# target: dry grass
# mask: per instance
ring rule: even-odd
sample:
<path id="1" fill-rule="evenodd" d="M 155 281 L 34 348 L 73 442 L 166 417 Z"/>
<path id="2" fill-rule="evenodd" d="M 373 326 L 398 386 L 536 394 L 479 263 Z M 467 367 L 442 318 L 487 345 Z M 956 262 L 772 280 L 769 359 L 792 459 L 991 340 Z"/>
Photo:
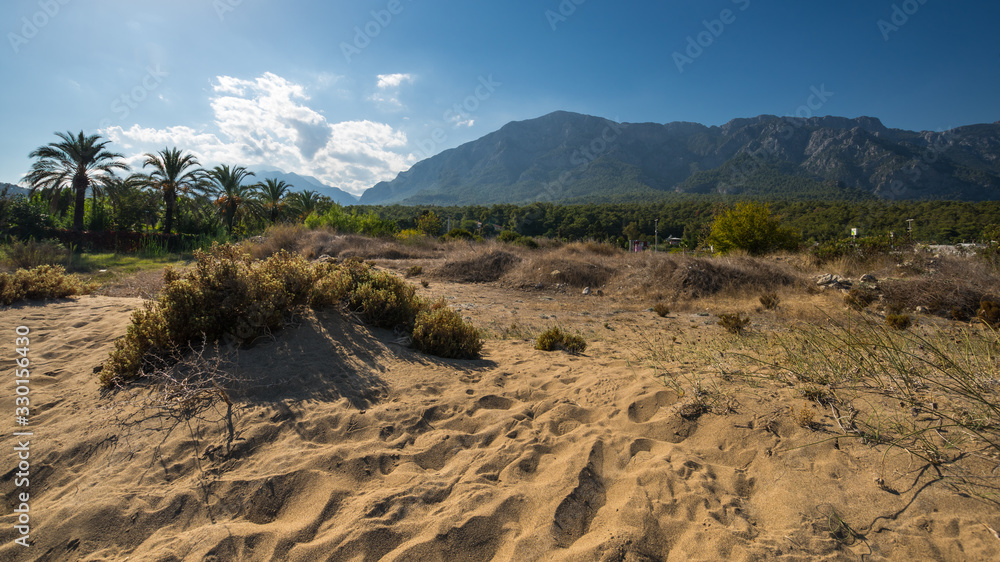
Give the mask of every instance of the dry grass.
<path id="1" fill-rule="evenodd" d="M 104 284 L 93 293 L 97 295 L 115 297 L 153 299 L 159 294 L 164 285 L 163 270 L 146 270 L 125 276 Z"/>
<path id="2" fill-rule="evenodd" d="M 283 250 L 301 255 L 308 259 L 315 259 L 324 255 L 341 259 L 356 257 L 368 260 L 396 260 L 434 257 L 438 248 L 432 241 L 426 244 L 404 243 L 395 240 L 376 238 L 350 234 L 344 235 L 325 228 L 309 229 L 301 225 L 277 225 L 270 227 L 261 237 L 256 237 L 249 242 L 249 250 L 254 259 L 265 259 Z"/>
<path id="3" fill-rule="evenodd" d="M 433 273 L 437 277 L 464 283 L 481 283 L 497 281 L 506 275 L 523 259 L 510 252 L 494 248 L 487 247 L 485 251 L 447 261 Z"/>

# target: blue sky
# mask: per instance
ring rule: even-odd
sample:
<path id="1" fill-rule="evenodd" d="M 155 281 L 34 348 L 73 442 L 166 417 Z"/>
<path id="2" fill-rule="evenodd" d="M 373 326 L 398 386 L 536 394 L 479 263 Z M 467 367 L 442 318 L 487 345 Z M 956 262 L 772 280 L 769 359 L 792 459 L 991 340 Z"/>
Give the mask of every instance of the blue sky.
<path id="1" fill-rule="evenodd" d="M 30 165 L 29 151 L 55 140 L 54 131 L 100 133 L 135 163 L 139 154 L 172 145 L 197 153 L 204 164 L 265 165 L 314 176 L 355 194 L 408 168 L 418 160 L 492 132 L 506 123 L 564 109 L 629 122 L 692 121 L 712 125 L 758 114 L 876 116 L 891 128 L 942 130 L 967 124 L 1000 121 L 1000 3 L 968 0 L 842 0 L 835 2 L 740 0 L 505 0 L 375 0 L 371 1 L 183 0 L 140 2 L 133 0 L 5 0 L 0 7 L 0 28 L 6 39 L 0 50 L 4 86 L 0 90 L 0 181 L 18 182 Z"/>

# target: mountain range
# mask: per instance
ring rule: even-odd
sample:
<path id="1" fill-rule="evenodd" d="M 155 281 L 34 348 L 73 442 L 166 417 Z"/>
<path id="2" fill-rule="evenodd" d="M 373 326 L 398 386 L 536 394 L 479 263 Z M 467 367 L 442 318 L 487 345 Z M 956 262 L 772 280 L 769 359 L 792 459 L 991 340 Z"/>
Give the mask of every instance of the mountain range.
<path id="1" fill-rule="evenodd" d="M 885 127 L 878 118 L 817 117 L 805 119 L 767 115 L 733 120 L 719 127 L 686 122 L 658 123 L 619 123 L 595 116 L 559 111 L 534 119 L 509 123 L 492 133 L 419 162 L 390 181 L 377 184 L 362 194 L 360 204 L 418 204 L 459 205 L 503 203 L 640 201 L 669 194 L 740 194 L 764 198 L 1000 200 L 1000 123 L 972 125 L 941 132 L 916 132 Z"/>
<path id="2" fill-rule="evenodd" d="M 359 197 L 335 187 L 327 185 L 317 178 L 284 171 L 280 169 L 271 167 L 252 167 L 248 169 L 256 174 L 252 181 L 261 182 L 267 179 L 272 179 L 283 181 L 292 186 L 291 191 L 295 192 L 309 190 L 328 197 L 335 202 L 344 205 L 357 204 Z"/>

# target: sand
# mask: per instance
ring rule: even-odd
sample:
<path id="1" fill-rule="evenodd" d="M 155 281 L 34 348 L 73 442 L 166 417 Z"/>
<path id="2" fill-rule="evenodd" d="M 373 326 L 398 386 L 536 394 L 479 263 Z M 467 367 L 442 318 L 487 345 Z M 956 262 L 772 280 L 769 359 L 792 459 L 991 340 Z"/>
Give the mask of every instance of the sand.
<path id="1" fill-rule="evenodd" d="M 231 410 L 221 398 L 194 418 L 137 412 L 121 405 L 121 395 L 101 393 L 94 375 L 140 300 L 90 296 L 0 310 L 7 349 L 2 351 L 4 373 L 12 372 L 13 327 L 30 326 L 32 367 L 30 547 L 15 544 L 14 440 L 9 431 L 0 439 L 3 507 L 0 529 L 1 560 L 255 560 L 338 561 L 585 560 L 995 560 L 1000 550 L 998 506 L 956 491 L 911 456 L 842 437 L 821 407 L 782 385 L 733 386 L 726 407 L 703 412 L 690 392 L 681 395 L 636 360 L 635 329 L 662 330 L 670 323 L 709 338 L 722 332 L 713 319 L 689 310 L 664 319 L 627 300 L 434 282 L 423 293 L 453 298 L 448 302 L 483 327 L 564 325 L 579 329 L 591 344 L 583 355 L 534 350 L 532 342 L 518 337 L 488 338 L 481 361 L 442 360 L 414 353 L 390 331 L 367 328 L 333 311 L 308 312 L 294 325 L 238 353 L 228 372 L 246 381 L 242 390 L 230 389 Z M 812 407 L 819 422 L 813 429 L 796 422 L 796 412 Z M 3 418 L 13 418 L 13 385 L 6 379 Z M 709 364 L 674 364 L 678 374 L 708 373 Z"/>

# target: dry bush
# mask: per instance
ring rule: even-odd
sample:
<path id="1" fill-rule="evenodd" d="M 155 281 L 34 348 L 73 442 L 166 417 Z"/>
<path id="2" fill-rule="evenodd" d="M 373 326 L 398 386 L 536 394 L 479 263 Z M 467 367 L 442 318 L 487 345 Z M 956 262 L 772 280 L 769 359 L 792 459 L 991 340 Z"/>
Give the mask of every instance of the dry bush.
<path id="1" fill-rule="evenodd" d="M 434 272 L 436 276 L 450 280 L 465 283 L 481 283 L 497 281 L 508 273 L 515 266 L 523 260 L 516 255 L 502 250 L 493 249 L 485 252 L 478 253 L 468 258 L 447 261 Z"/>
<path id="2" fill-rule="evenodd" d="M 66 274 L 62 266 L 43 265 L 30 269 L 20 269 L 13 273 L 0 273 L 0 304 L 9 305 L 24 300 L 40 300 L 54 298 L 64 298 L 70 296 L 89 293 L 95 289 L 93 285 L 81 283 L 76 277 Z"/>
<path id="3" fill-rule="evenodd" d="M 342 259 L 357 257 L 364 259 L 377 259 L 394 260 L 431 257 L 435 254 L 432 247 L 354 234 L 339 234 L 328 228 L 309 229 L 301 225 L 277 225 L 268 229 L 260 239 L 253 242 L 250 247 L 251 256 L 255 259 L 266 259 L 282 250 L 292 253 L 297 253 L 311 260 L 324 255 Z"/>
<path id="4" fill-rule="evenodd" d="M 234 245 L 214 245 L 210 252 L 195 252 L 196 266 L 184 276 L 168 268 L 164 274 L 165 286 L 159 298 L 133 313 L 132 321 L 123 338 L 118 339 L 101 372 L 100 379 L 104 386 L 114 386 L 141 376 L 153 365 L 176 350 L 201 340 L 211 343 L 224 339 L 238 345 L 283 327 L 290 314 L 305 306 L 319 307 L 342 302 L 365 321 L 379 327 L 412 329 L 417 315 L 427 305 L 415 295 L 414 288 L 390 273 L 376 270 L 359 260 L 349 259 L 340 264 L 309 262 L 302 257 L 282 251 L 264 261 L 255 261 L 246 250 Z M 454 321 L 446 327 L 454 329 Z"/>
<path id="5" fill-rule="evenodd" d="M 298 253 L 303 242 L 311 232 L 301 224 L 279 224 L 270 227 L 250 245 L 251 256 L 255 259 L 264 259 L 283 251 L 290 253 Z"/>
<path id="6" fill-rule="evenodd" d="M 598 288 L 606 286 L 613 276 L 619 263 L 619 258 L 581 252 L 571 253 L 566 250 L 573 245 L 567 245 L 561 248 L 530 253 L 522 263 L 503 280 L 509 283 L 521 287 L 532 287 L 539 283 L 546 284 L 562 284 L 578 288 L 589 287 Z"/>
<path id="7" fill-rule="evenodd" d="M 621 249 L 608 243 L 590 240 L 581 242 L 573 242 L 565 245 L 562 249 L 565 253 L 572 255 L 577 254 L 607 256 L 612 256 L 626 253 Z"/>
<path id="8" fill-rule="evenodd" d="M 883 281 L 880 285 L 887 308 L 898 310 L 912 310 L 919 306 L 927 308 L 929 313 L 949 318 L 964 319 L 975 317 L 983 299 L 995 298 L 1000 284 L 1000 276 L 997 271 L 974 259 L 948 257 L 934 260 L 929 265 L 933 268 L 920 277 L 903 279 L 894 279 Z"/>
<path id="9" fill-rule="evenodd" d="M 1000 329 L 1000 303 L 992 300 L 985 299 L 981 301 L 979 310 L 977 312 L 977 318 L 984 323 L 993 329 Z"/>
<path id="10" fill-rule="evenodd" d="M 662 301 L 657 303 L 653 306 L 653 310 L 659 317 L 666 317 L 670 313 L 670 309 L 668 305 Z"/>
<path id="11" fill-rule="evenodd" d="M 786 269 L 759 258 L 742 257 L 713 259 L 693 258 L 682 259 L 672 273 L 664 280 L 665 288 L 674 292 L 676 297 L 682 296 L 695 299 L 725 292 L 739 294 L 771 292 L 780 287 L 794 284 L 798 278 Z"/>
<path id="12" fill-rule="evenodd" d="M 844 297 L 844 303 L 853 310 L 860 312 L 869 306 L 878 299 L 878 294 L 874 289 L 863 287 L 852 287 Z"/>
<path id="13" fill-rule="evenodd" d="M 720 314 L 718 324 L 732 334 L 741 335 L 745 332 L 746 327 L 750 324 L 750 318 L 740 313 L 733 314 Z"/>
<path id="14" fill-rule="evenodd" d="M 885 319 L 886 325 L 897 330 L 907 330 L 912 324 L 912 317 L 908 314 L 888 314 Z"/>
<path id="15" fill-rule="evenodd" d="M 759 296 L 759 301 L 762 307 L 766 310 L 775 310 L 779 305 L 781 301 L 779 296 L 774 292 L 768 292 Z"/>

